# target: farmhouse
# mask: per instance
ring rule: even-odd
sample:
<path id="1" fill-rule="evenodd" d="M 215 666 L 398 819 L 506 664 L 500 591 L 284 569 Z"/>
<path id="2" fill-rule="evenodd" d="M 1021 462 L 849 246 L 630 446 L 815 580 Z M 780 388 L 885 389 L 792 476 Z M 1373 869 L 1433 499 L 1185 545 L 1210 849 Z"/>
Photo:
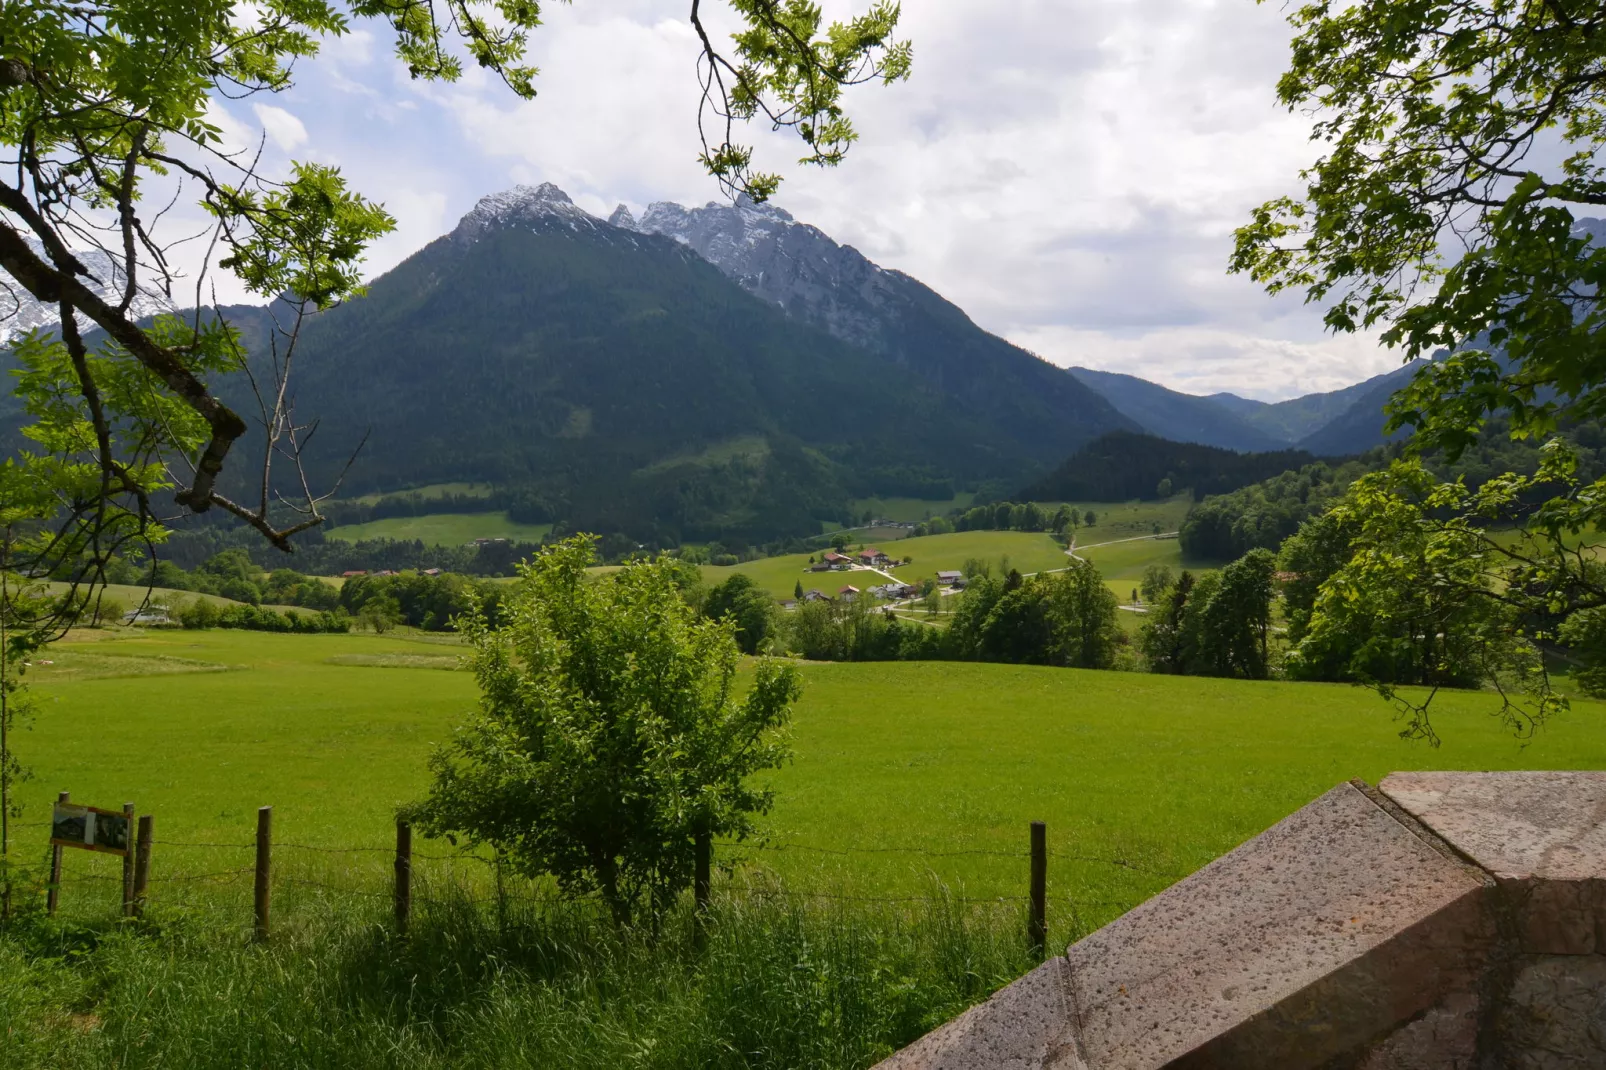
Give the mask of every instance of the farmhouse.
<path id="1" fill-rule="evenodd" d="M 834 551 L 828 551 L 823 555 L 821 560 L 831 570 L 847 570 L 852 566 L 852 560 L 848 557 Z"/>
<path id="2" fill-rule="evenodd" d="M 830 597 L 823 592 L 817 589 L 810 589 L 804 594 L 803 602 L 816 602 L 831 601 Z"/>
<path id="3" fill-rule="evenodd" d="M 855 556 L 861 565 L 880 568 L 891 564 L 891 559 L 883 552 L 874 548 L 865 548 Z"/>
<path id="4" fill-rule="evenodd" d="M 857 597 L 860 592 L 857 587 L 850 585 L 846 585 L 840 589 L 838 593 L 841 599 L 845 601 L 850 601 Z"/>
<path id="5" fill-rule="evenodd" d="M 963 572 L 955 570 L 937 571 L 937 582 L 944 587 L 961 588 L 965 586 Z"/>

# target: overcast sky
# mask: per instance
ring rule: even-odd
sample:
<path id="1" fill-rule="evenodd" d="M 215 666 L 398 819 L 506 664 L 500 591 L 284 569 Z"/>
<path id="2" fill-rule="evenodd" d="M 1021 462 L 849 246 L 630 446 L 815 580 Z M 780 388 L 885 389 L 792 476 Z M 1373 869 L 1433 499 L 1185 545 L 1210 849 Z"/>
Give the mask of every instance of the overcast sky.
<path id="1" fill-rule="evenodd" d="M 796 144 L 755 129 L 761 166 L 787 175 L 776 203 L 880 263 L 915 275 L 966 310 L 979 324 L 1058 363 L 1130 372 L 1194 394 L 1226 390 L 1271 400 L 1340 387 L 1397 366 L 1398 358 L 1366 338 L 1331 338 L 1297 297 L 1270 299 L 1249 280 L 1225 274 L 1232 231 L 1261 200 L 1297 189 L 1297 171 L 1314 159 L 1307 121 L 1276 106 L 1272 87 L 1286 63 L 1289 35 L 1280 6 L 1243 0 L 905 0 L 903 35 L 915 43 L 915 72 L 906 84 L 853 89 L 847 103 L 863 138 L 842 166 L 827 171 L 794 166 Z M 275 98 L 224 103 L 236 137 L 268 137 L 271 163 L 308 158 L 339 164 L 358 189 L 385 203 L 400 223 L 369 260 L 378 274 L 450 227 L 480 196 L 519 183 L 554 182 L 595 214 L 663 199 L 700 204 L 719 195 L 696 161 L 696 47 L 683 0 L 578 0 L 547 6 L 547 22 L 532 39 L 540 96 L 524 103 L 475 69 L 454 86 L 410 82 L 377 25 L 361 29 L 299 68 L 296 88 Z M 827 0 L 827 13 L 846 13 L 869 1 Z"/>

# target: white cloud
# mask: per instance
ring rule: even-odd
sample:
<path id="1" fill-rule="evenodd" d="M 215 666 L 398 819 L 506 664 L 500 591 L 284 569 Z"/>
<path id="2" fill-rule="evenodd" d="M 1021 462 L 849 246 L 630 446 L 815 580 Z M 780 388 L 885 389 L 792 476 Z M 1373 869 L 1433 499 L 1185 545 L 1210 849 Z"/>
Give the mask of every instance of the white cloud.
<path id="1" fill-rule="evenodd" d="M 1370 338 L 1329 338 L 1320 327 L 1320 310 L 1269 297 L 1248 280 L 1225 274 L 1233 230 L 1258 202 L 1295 189 L 1297 170 L 1312 159 L 1307 120 L 1276 106 L 1273 87 L 1287 61 L 1288 29 L 1278 8 L 1245 0 L 927 0 L 904 6 L 905 35 L 915 43 L 915 77 L 902 85 L 851 89 L 846 101 L 862 136 L 841 168 L 799 168 L 797 139 L 755 128 L 743 135 L 759 147 L 759 165 L 787 176 L 778 201 L 800 218 L 933 286 L 985 327 L 1057 360 L 1127 371 L 1197 393 L 1229 388 L 1267 398 L 1346 385 L 1399 363 Z M 719 193 L 698 165 L 696 41 L 680 10 L 654 0 L 619 0 L 608 5 L 553 5 L 531 40 L 539 97 L 524 103 L 472 64 L 456 85 L 409 80 L 378 23 L 365 23 L 298 70 L 301 86 L 279 99 L 291 109 L 256 104 L 256 117 L 276 149 L 298 148 L 341 166 L 355 188 L 387 204 L 401 225 L 369 258 L 374 273 L 387 269 L 449 226 L 481 196 L 519 182 L 555 181 L 586 209 L 604 215 L 620 200 L 638 209 L 654 199 L 705 202 Z M 862 10 L 867 0 L 827 0 L 828 18 Z M 718 19 L 730 20 L 721 5 L 703 6 Z"/>
<path id="2" fill-rule="evenodd" d="M 272 105 L 253 103 L 252 109 L 271 143 L 281 151 L 290 152 L 308 142 L 308 132 L 300 119 L 285 109 Z"/>

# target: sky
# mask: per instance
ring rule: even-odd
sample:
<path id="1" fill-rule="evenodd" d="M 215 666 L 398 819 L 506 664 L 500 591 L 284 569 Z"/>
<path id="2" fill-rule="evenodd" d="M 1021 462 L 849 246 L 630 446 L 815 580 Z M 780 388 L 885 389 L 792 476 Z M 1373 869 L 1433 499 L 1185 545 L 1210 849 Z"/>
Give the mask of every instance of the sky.
<path id="1" fill-rule="evenodd" d="M 1272 298 L 1249 279 L 1226 273 L 1233 231 L 1259 202 L 1299 190 L 1298 172 L 1317 158 L 1306 118 L 1278 106 L 1273 87 L 1287 63 L 1289 36 L 1282 6 L 1243 0 L 906 0 L 900 35 L 914 42 L 914 73 L 905 83 L 856 87 L 846 101 L 861 138 L 837 168 L 798 167 L 799 144 L 783 134 L 751 129 L 760 167 L 786 176 L 775 203 L 874 260 L 924 281 L 966 311 L 979 325 L 1057 363 L 1128 372 L 1192 394 L 1225 390 L 1270 401 L 1344 386 L 1397 367 L 1400 359 L 1370 337 L 1330 336 L 1297 294 Z M 530 39 L 539 96 L 525 103 L 476 67 L 452 84 L 412 81 L 394 57 L 385 27 L 363 23 L 297 68 L 296 87 L 276 96 L 221 102 L 216 117 L 235 141 L 263 144 L 269 171 L 294 159 L 336 163 L 359 191 L 387 205 L 399 224 L 369 255 L 369 274 L 381 273 L 451 227 L 482 196 L 521 183 L 554 182 L 593 214 L 664 199 L 695 205 L 721 196 L 698 164 L 696 44 L 684 0 L 577 0 L 545 6 L 546 23 Z M 827 16 L 849 15 L 869 0 L 825 0 Z"/>

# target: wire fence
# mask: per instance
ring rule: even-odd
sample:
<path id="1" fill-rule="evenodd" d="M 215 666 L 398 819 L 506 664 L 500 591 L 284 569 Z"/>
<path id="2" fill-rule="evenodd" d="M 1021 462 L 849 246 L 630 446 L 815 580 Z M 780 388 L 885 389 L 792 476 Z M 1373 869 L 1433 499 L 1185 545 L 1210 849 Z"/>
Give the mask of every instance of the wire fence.
<path id="1" fill-rule="evenodd" d="M 552 880 L 522 876 L 508 860 L 482 850 L 414 851 L 408 834 L 405 846 L 342 846 L 269 839 L 266 853 L 256 840 L 152 838 L 131 852 L 122 874 L 106 871 L 121 861 L 101 853 L 91 865 L 74 860 L 63 873 L 64 856 L 79 854 L 54 847 L 53 878 L 22 880 L 23 885 L 49 890 L 52 911 L 66 888 L 120 885 L 123 914 L 134 914 L 169 897 L 162 889 L 225 889 L 253 885 L 258 933 L 266 934 L 268 905 L 274 888 L 395 904 L 400 925 L 416 904 L 449 908 L 532 905 L 551 911 L 605 911 L 597 896 L 572 898 L 559 895 Z M 1024 910 L 1040 921 L 1047 907 L 1081 933 L 1083 918 L 1122 912 L 1177 875 L 1124 856 L 1036 845 L 1038 852 L 991 847 L 847 846 L 792 842 L 719 840 L 708 846 L 730 862 L 789 855 L 875 860 L 877 872 L 840 872 L 846 882 L 822 887 L 788 887 L 775 871 L 759 869 L 756 878 L 729 881 L 720 892 L 766 901 L 908 907 L 931 905 Z M 1105 867 L 1123 873 L 1121 894 L 1111 897 L 1107 879 L 1080 879 L 1063 883 L 1095 894 L 1048 892 L 1051 877 L 1038 884 L 1030 872 L 1041 868 L 1058 877 L 1066 865 Z M 941 873 L 949 864 L 965 860 L 991 862 L 980 883 L 1018 882 L 1019 892 L 976 895 L 965 884 L 978 874 Z M 897 859 L 931 863 L 923 876 L 934 889 L 924 895 L 905 891 L 909 876 L 885 873 L 885 861 Z M 76 913 L 106 908 L 105 897 L 71 896 Z M 181 860 L 189 851 L 221 855 L 191 869 Z M 49 828 L 50 822 L 12 822 L 12 830 Z M 142 851 L 146 864 L 135 881 L 133 858 Z M 227 854 L 255 855 L 228 865 Z M 339 870 L 340 858 L 362 862 Z"/>

